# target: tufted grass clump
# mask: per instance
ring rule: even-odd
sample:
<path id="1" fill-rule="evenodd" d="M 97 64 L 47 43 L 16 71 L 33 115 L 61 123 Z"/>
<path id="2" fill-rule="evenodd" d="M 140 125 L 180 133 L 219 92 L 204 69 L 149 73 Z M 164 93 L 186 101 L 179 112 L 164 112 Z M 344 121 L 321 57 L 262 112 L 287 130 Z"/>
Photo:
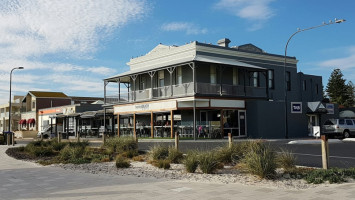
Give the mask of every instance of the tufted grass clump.
<path id="1" fill-rule="evenodd" d="M 130 163 L 128 159 L 120 155 L 118 155 L 115 160 L 115 166 L 118 168 L 129 168 L 131 164 Z"/>
<path id="2" fill-rule="evenodd" d="M 260 177 L 261 178 L 267 178 L 269 179 L 274 178 L 276 171 L 275 171 L 277 167 L 276 161 L 276 157 L 274 151 L 269 147 L 271 146 L 267 146 L 262 143 L 253 143 L 250 147 L 249 152 L 246 153 L 244 158 L 243 159 L 243 163 L 246 167 L 249 172 Z"/>
<path id="3" fill-rule="evenodd" d="M 219 167 L 220 169 L 220 163 L 217 158 L 216 153 L 215 151 L 209 151 L 207 152 L 201 152 L 198 156 L 199 167 L 203 173 L 209 174 L 213 174 Z"/>
<path id="4" fill-rule="evenodd" d="M 196 151 L 189 151 L 185 157 L 184 161 L 183 162 L 184 165 L 187 172 L 190 173 L 194 173 L 198 167 L 199 163 L 198 152 Z"/>
<path id="5" fill-rule="evenodd" d="M 85 147 L 80 145 L 74 146 L 76 145 L 69 145 L 62 149 L 59 154 L 59 158 L 62 162 L 67 163 L 79 164 L 86 163 L 90 162 L 91 161 L 87 158 L 83 157 L 83 156 L 85 152 Z"/>
<path id="6" fill-rule="evenodd" d="M 138 153 L 138 146 L 136 140 L 132 137 L 114 137 L 107 139 L 107 140 L 103 146 L 104 148 L 108 149 L 108 152 L 112 154 L 116 154 L 114 153 L 121 154 L 127 152 L 131 152 L 126 154 L 135 156 L 135 151 L 137 155 Z"/>
<path id="7" fill-rule="evenodd" d="M 171 163 L 177 163 L 177 164 L 181 163 L 181 162 L 183 158 L 183 153 L 178 150 L 174 147 L 172 147 L 172 146 L 168 148 L 168 155 L 167 159 L 170 160 Z"/>
<path id="8" fill-rule="evenodd" d="M 281 149 L 281 152 L 277 154 L 276 159 L 276 161 L 278 166 L 281 167 L 287 171 L 296 167 L 295 166 L 296 159 L 292 152 L 290 151 L 284 150 L 286 149 Z"/>
<path id="9" fill-rule="evenodd" d="M 149 159 L 152 161 L 163 160 L 167 159 L 169 155 L 169 148 L 164 146 L 158 145 L 154 146 L 150 149 L 148 156 L 149 154 Z"/>

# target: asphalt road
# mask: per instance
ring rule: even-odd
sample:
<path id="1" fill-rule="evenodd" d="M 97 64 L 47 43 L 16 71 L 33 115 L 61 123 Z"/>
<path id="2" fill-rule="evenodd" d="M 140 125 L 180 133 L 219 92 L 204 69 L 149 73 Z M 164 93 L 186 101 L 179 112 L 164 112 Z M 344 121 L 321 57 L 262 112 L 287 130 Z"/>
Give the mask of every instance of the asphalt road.
<path id="1" fill-rule="evenodd" d="M 275 141 L 269 143 L 278 148 L 284 148 L 290 150 L 295 155 L 297 159 L 296 164 L 299 165 L 313 167 L 322 167 L 321 144 L 288 144 L 287 145 L 288 141 Z M 340 143 L 329 143 L 329 167 L 350 168 L 355 166 L 355 142 L 351 141 L 344 141 Z"/>

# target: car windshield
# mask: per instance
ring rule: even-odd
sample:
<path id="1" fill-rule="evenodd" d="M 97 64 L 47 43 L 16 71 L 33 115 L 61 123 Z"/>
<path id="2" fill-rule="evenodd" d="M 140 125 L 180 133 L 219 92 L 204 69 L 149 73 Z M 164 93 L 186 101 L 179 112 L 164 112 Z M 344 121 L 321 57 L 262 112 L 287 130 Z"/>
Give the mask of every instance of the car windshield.
<path id="1" fill-rule="evenodd" d="M 328 120 L 323 124 L 326 125 L 332 125 L 336 124 L 336 120 L 334 119 L 330 119 Z"/>

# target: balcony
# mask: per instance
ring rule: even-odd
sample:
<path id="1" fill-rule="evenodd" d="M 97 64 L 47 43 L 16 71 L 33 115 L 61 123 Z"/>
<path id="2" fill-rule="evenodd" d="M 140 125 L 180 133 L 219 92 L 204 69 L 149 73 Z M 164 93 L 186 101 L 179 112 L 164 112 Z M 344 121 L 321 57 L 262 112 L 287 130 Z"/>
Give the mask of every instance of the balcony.
<path id="1" fill-rule="evenodd" d="M 151 88 L 136 91 L 132 91 L 120 94 L 120 96 L 116 95 L 112 96 L 106 96 L 106 104 L 117 104 L 131 102 L 135 102 L 151 100 L 156 99 L 164 99 L 174 97 L 181 97 L 194 95 L 194 91 L 193 82 L 176 85 L 160 87 L 151 89 Z M 242 97 L 265 98 L 267 97 L 267 92 L 265 87 L 253 87 L 249 86 L 220 84 L 200 83 L 196 83 L 196 93 L 201 95 L 224 96 Z"/>

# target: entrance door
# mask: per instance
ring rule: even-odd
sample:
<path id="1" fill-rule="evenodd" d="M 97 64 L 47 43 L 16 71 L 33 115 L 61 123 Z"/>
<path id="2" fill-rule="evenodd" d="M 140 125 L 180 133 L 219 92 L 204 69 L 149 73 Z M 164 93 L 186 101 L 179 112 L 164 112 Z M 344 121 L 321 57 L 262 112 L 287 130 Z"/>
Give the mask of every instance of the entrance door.
<path id="1" fill-rule="evenodd" d="M 239 136 L 245 136 L 247 135 L 246 130 L 246 111 L 239 111 Z"/>
<path id="2" fill-rule="evenodd" d="M 317 115 L 308 115 L 308 129 L 309 135 L 313 135 L 313 126 L 319 126 L 319 120 Z"/>

